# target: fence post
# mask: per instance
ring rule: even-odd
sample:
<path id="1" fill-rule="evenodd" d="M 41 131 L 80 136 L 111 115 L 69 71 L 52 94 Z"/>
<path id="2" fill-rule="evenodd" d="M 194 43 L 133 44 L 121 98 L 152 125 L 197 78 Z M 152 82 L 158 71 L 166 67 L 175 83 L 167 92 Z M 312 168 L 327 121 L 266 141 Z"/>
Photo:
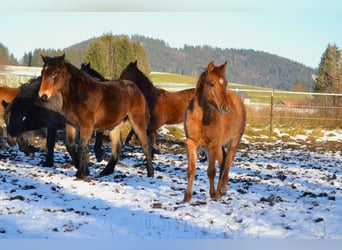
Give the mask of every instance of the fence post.
<path id="1" fill-rule="evenodd" d="M 272 127 L 273 123 L 272 125 L 273 119 L 273 109 L 274 93 L 274 89 L 272 89 L 271 96 L 271 100 L 270 115 L 270 134 L 272 137 L 272 131 L 273 129 Z"/>

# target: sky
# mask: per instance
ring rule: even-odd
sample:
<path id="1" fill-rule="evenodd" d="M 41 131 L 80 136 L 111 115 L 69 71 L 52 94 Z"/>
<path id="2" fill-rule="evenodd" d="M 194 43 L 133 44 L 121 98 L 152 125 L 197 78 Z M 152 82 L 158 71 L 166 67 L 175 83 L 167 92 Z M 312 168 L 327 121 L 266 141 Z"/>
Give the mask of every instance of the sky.
<path id="1" fill-rule="evenodd" d="M 19 60 L 24 54 L 37 48 L 48 48 L 61 49 L 90 38 L 97 37 L 107 33 L 131 35 L 136 34 L 163 40 L 172 47 L 181 48 L 185 45 L 206 45 L 222 48 L 251 49 L 270 53 L 296 61 L 310 67 L 318 67 L 322 56 L 329 43 L 341 48 L 342 44 L 342 33 L 340 29 L 342 22 L 342 1 L 332 0 L 320 1 L 316 0 L 288 1 L 255 0 L 235 1 L 222 0 L 200 1 L 189 0 L 185 1 L 144 0 L 144 6 L 140 0 L 119 0 L 115 1 L 103 0 L 92 1 L 88 0 L 61 1 L 43 0 L 29 1 L 25 0 L 3 1 L 0 13 L 0 42 Z"/>

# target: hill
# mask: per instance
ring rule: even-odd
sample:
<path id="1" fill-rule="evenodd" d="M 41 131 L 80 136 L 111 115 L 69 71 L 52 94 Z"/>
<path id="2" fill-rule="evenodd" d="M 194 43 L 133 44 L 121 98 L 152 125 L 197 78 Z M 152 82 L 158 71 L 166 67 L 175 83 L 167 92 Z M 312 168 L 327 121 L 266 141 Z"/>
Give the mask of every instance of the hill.
<path id="1" fill-rule="evenodd" d="M 297 62 L 265 52 L 248 49 L 230 49 L 214 48 L 210 46 L 192 46 L 186 45 L 182 48 L 172 48 L 164 40 L 150 38 L 138 35 L 133 35 L 131 39 L 139 40 L 147 53 L 152 71 L 167 72 L 193 76 L 196 77 L 201 73 L 210 60 L 214 60 L 217 64 L 227 61 L 228 65 L 227 74 L 229 82 L 242 83 L 257 86 L 274 88 L 286 90 L 291 90 L 295 82 L 303 84 L 310 91 L 313 85 L 312 77 L 315 73 L 315 69 L 311 68 Z M 89 46 L 92 40 L 97 38 L 93 38 L 71 46 L 65 49 L 75 49 L 86 50 Z"/>

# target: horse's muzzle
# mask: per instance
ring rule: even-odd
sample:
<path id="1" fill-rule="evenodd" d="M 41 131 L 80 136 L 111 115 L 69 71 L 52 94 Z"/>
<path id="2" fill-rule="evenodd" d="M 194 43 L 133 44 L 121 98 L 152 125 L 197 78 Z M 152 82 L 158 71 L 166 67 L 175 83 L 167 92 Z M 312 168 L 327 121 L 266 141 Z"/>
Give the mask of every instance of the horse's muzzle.
<path id="1" fill-rule="evenodd" d="M 40 98 L 43 102 L 47 102 L 48 100 L 48 96 L 45 94 L 43 94 Z"/>
<path id="2" fill-rule="evenodd" d="M 220 114 L 225 115 L 223 114 L 227 114 L 230 110 L 231 106 L 230 108 L 230 105 L 224 105 L 222 103 L 218 110 Z"/>

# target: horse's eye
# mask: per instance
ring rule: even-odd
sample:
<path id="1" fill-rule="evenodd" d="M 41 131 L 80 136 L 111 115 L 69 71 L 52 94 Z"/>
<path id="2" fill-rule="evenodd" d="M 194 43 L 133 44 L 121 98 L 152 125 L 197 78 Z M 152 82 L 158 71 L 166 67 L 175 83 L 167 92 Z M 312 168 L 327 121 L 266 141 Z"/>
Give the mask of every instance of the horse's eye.
<path id="1" fill-rule="evenodd" d="M 207 81 L 207 84 L 209 87 L 213 87 L 214 85 L 215 84 L 210 81 Z"/>

